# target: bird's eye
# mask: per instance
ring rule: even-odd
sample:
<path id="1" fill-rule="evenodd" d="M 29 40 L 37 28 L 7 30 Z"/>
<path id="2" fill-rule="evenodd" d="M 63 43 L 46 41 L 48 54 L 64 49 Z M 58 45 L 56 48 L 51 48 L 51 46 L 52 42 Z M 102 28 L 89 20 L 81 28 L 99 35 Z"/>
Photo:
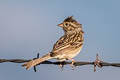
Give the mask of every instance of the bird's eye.
<path id="1" fill-rule="evenodd" d="M 68 26 L 68 23 L 64 24 L 67 26 Z"/>

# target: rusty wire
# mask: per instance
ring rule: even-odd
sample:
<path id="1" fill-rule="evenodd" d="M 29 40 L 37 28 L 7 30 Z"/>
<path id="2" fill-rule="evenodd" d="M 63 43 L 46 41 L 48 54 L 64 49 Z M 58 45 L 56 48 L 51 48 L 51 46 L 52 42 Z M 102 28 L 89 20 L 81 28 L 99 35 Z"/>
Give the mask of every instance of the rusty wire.
<path id="1" fill-rule="evenodd" d="M 94 73 L 96 70 L 96 66 L 100 68 L 104 67 L 102 66 L 107 66 L 120 67 L 120 63 L 112 63 L 101 61 L 98 59 L 98 53 L 96 56 L 96 60 L 92 62 L 80 61 L 75 62 L 74 65 L 74 66 L 78 66 L 89 65 L 94 65 Z M 27 59 L 0 59 L 0 63 L 10 62 L 15 63 L 24 63 L 29 61 L 33 59 L 25 60 Z M 58 65 L 61 63 L 59 62 L 46 61 L 41 63 L 42 64 L 49 64 Z M 66 65 L 71 64 L 71 62 L 66 62 L 66 61 L 61 64 Z M 34 70 L 36 73 L 36 66 L 41 65 L 39 64 L 35 66 L 34 65 Z M 39 52 L 37 55 L 37 59 L 38 57 L 39 59 Z M 32 58 L 35 59 L 36 59 L 36 58 Z"/>

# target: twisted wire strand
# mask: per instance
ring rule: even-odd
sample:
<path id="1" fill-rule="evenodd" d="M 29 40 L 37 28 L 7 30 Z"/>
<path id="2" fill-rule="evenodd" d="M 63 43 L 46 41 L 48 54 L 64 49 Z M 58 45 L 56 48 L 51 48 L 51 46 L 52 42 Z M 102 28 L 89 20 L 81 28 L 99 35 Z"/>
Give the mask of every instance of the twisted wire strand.
<path id="1" fill-rule="evenodd" d="M 99 60 L 98 59 L 98 53 L 95 61 L 91 62 L 83 61 L 78 61 L 74 63 L 74 66 L 78 66 L 89 65 L 94 65 L 94 73 L 96 70 L 96 66 L 100 67 L 100 68 L 104 66 L 111 66 L 116 67 L 120 67 L 120 63 L 113 63 L 101 61 L 99 59 L 100 62 L 97 64 L 95 64 L 96 60 Z M 27 59 L 0 59 L 0 63 L 10 62 L 15 63 L 23 63 L 28 62 L 33 59 L 25 60 Z M 60 62 L 44 61 L 46 62 L 42 62 L 41 64 L 47 64 L 60 65 Z M 66 65 L 71 64 L 71 62 L 66 62 L 66 61 L 61 64 Z M 34 70 L 36 73 L 36 66 L 41 65 L 39 64 L 35 66 L 34 65 Z M 37 54 L 37 59 L 38 57 L 39 59 L 39 54 Z M 36 59 L 36 58 L 32 58 L 35 59 Z"/>

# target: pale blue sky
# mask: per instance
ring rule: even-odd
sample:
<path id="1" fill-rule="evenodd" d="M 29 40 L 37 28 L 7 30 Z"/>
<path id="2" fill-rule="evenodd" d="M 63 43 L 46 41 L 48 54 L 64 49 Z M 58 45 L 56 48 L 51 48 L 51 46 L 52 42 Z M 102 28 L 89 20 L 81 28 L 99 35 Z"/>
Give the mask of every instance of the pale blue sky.
<path id="1" fill-rule="evenodd" d="M 57 24 L 61 23 L 66 17 L 73 15 L 76 20 L 83 24 L 83 28 L 85 33 L 85 41 L 83 49 L 81 52 L 75 59 L 79 61 L 91 61 L 95 60 L 95 56 L 98 52 L 100 56 L 103 61 L 114 62 L 120 62 L 120 53 L 119 55 L 120 46 L 119 48 L 120 42 L 120 30 L 120 1 L 118 0 L 0 0 L 0 58 L 14 59 L 15 58 L 26 59 L 30 59 L 36 56 L 37 52 L 41 52 L 40 53 L 41 56 L 45 54 L 50 51 L 51 51 L 53 45 L 63 34 L 63 32 L 61 28 L 57 27 Z M 68 66 L 65 66 L 64 71 L 60 71 L 62 70 L 57 66 L 53 65 L 41 65 L 37 67 L 37 71 L 36 73 L 31 69 L 27 71 L 19 65 L 21 65 L 22 64 L 7 63 L 3 63 L 1 64 L 0 65 L 0 80 L 41 80 L 76 80 L 108 80 L 119 79 L 120 69 L 120 68 L 109 67 L 105 67 L 101 69 L 97 69 L 96 73 L 93 72 L 93 66 L 84 66 L 78 67 L 74 70 L 70 70 L 72 69 Z"/>

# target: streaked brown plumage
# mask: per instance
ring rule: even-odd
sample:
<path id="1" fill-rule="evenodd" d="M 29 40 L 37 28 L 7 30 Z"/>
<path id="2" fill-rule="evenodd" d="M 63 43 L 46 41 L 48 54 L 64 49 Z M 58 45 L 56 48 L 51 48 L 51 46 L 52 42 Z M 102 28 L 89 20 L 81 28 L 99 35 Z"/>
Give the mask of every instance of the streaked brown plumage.
<path id="1" fill-rule="evenodd" d="M 58 26 L 62 27 L 65 33 L 64 34 L 58 41 L 54 44 L 53 49 L 51 52 L 40 58 L 33 60 L 30 61 L 22 65 L 24 68 L 25 66 L 27 70 L 28 69 L 38 64 L 40 64 L 40 63 L 50 59 L 56 59 L 62 62 L 63 61 L 68 60 L 72 60 L 73 63 L 75 61 L 71 58 L 74 58 L 81 50 L 83 45 L 84 39 L 83 34 L 84 36 L 84 33 L 82 29 L 82 24 L 79 24 L 75 19 L 74 20 L 72 16 L 71 16 L 67 18 L 60 24 Z"/>

